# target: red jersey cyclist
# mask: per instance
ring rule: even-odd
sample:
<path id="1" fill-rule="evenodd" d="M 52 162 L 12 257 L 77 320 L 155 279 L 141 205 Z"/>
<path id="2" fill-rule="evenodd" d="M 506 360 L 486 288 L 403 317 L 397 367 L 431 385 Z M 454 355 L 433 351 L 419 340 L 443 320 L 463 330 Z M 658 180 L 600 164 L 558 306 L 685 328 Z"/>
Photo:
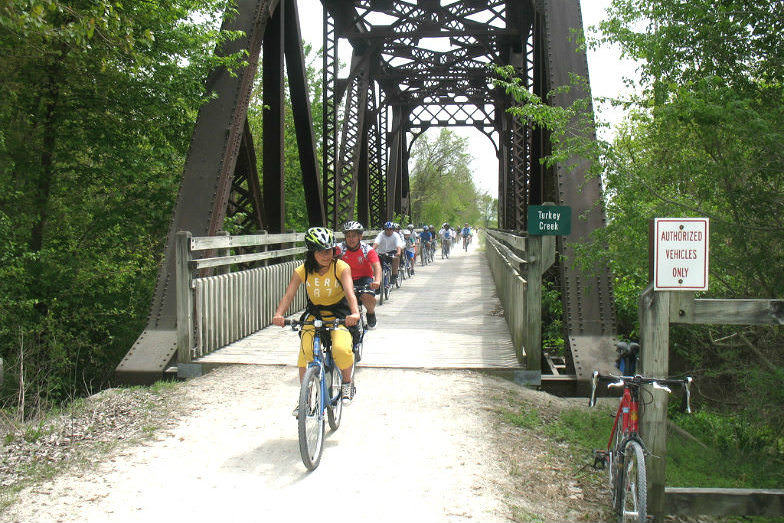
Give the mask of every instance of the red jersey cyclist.
<path id="1" fill-rule="evenodd" d="M 355 288 L 369 285 L 371 289 L 379 289 L 381 280 L 381 264 L 377 253 L 372 247 L 362 240 L 364 229 L 360 222 L 350 221 L 344 224 L 345 241 L 339 246 L 341 259 L 350 266 L 353 282 Z M 361 300 L 367 311 L 367 319 L 368 327 L 374 328 L 377 322 L 375 312 L 376 300 L 374 295 L 369 293 L 361 293 Z"/>

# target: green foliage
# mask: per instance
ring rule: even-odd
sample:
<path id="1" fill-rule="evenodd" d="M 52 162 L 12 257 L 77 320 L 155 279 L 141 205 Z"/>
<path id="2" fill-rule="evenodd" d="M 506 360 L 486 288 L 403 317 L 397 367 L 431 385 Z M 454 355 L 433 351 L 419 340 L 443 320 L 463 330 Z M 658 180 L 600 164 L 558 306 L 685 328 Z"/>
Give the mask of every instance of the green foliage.
<path id="1" fill-rule="evenodd" d="M 494 216 L 490 209 L 495 208 L 495 200 L 485 193 L 479 193 L 474 183 L 469 166 L 471 160 L 467 144 L 467 139 L 459 137 L 447 128 L 442 128 L 439 135 L 433 139 L 426 132 L 415 141 L 411 158 L 415 165 L 411 172 L 411 207 L 413 224 L 421 225 L 426 224 L 438 226 L 445 222 L 455 225 L 485 223 L 490 223 Z"/>
<path id="2" fill-rule="evenodd" d="M 672 433 L 668 442 L 668 464 L 667 477 L 673 486 L 698 486 L 726 488 L 780 488 L 784 481 L 784 455 L 776 446 L 775 436 L 770 429 L 748 423 L 743 416 L 719 414 L 705 410 L 699 410 L 690 415 L 674 413 L 671 418 L 690 434 L 698 435 L 700 441 L 707 445 L 707 449 L 695 442 Z"/>
<path id="3" fill-rule="evenodd" d="M 550 281 L 543 281 L 542 298 L 542 346 L 544 351 L 549 353 L 554 356 L 565 356 L 564 324 L 563 321 L 563 303 L 560 290 Z"/>
<path id="4" fill-rule="evenodd" d="M 493 70 L 497 76 L 494 83 L 515 99 L 516 104 L 506 110 L 520 121 L 537 128 L 547 130 L 551 145 L 550 153 L 539 160 L 549 168 L 560 163 L 568 170 L 574 167 L 577 159 L 589 161 L 588 172 L 596 175 L 599 171 L 600 144 L 594 138 L 594 120 L 590 90 L 586 79 L 574 74 L 570 74 L 570 84 L 558 87 L 549 92 L 544 99 L 531 92 L 526 86 L 523 79 L 512 66 L 494 66 Z"/>
<path id="5" fill-rule="evenodd" d="M 0 354 L 6 362 L 2 399 L 21 404 L 20 414 L 26 413 L 18 389 L 23 387 L 27 412 L 107 384 L 114 367 L 141 329 L 153 289 L 156 271 L 197 109 L 210 97 L 204 93 L 204 79 L 211 68 L 220 65 L 232 68 L 242 63 L 243 56 L 213 56 L 214 47 L 234 34 L 222 33 L 216 28 L 227 4 L 222 1 L 177 0 L 158 5 L 133 0 L 124 3 L 45 0 L 10 0 L 0 8 L 0 153 Z"/>

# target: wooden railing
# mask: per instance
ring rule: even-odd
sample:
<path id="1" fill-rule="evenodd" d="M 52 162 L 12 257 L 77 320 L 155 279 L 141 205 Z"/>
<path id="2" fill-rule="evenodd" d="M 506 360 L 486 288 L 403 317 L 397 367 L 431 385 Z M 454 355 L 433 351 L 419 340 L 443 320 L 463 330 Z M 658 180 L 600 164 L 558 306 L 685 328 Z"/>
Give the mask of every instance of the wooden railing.
<path id="1" fill-rule="evenodd" d="M 639 304 L 641 350 L 640 354 L 641 372 L 646 376 L 667 377 L 669 373 L 669 328 L 671 324 L 778 325 L 784 325 L 784 299 L 697 299 L 695 292 L 679 291 L 654 291 L 651 285 L 641 294 Z M 642 407 L 640 418 L 641 432 L 651 456 L 647 461 L 648 476 L 648 511 L 656 521 L 661 521 L 666 513 L 696 515 L 757 515 L 784 516 L 784 490 L 765 491 L 738 489 L 665 489 L 667 393 L 651 388 L 648 392 L 649 400 Z"/>
<path id="2" fill-rule="evenodd" d="M 305 252 L 304 233 L 264 234 L 236 236 L 192 237 L 188 231 L 177 232 L 176 263 L 177 324 L 177 363 L 186 363 L 226 346 L 270 325 L 276 307 L 285 292 L 293 271 L 303 261 L 295 259 Z M 300 287 L 289 309 L 290 314 L 305 308 L 306 302 L 305 288 Z M 259 262 L 275 264 L 231 272 L 232 266 Z M 261 250 L 257 252 L 238 254 L 231 252 L 239 248 Z M 378 231 L 365 231 L 366 238 L 374 238 Z M 336 233 L 336 242 L 343 239 L 342 233 Z M 275 245 L 275 250 L 266 250 Z"/>
<path id="3" fill-rule="evenodd" d="M 499 299 L 504 309 L 504 314 L 509 327 L 518 360 L 526 365 L 527 369 L 538 372 L 541 368 L 541 276 L 555 261 L 555 241 L 553 236 L 529 236 L 525 233 L 508 232 L 489 229 L 486 231 L 486 254 L 491 270 Z"/>

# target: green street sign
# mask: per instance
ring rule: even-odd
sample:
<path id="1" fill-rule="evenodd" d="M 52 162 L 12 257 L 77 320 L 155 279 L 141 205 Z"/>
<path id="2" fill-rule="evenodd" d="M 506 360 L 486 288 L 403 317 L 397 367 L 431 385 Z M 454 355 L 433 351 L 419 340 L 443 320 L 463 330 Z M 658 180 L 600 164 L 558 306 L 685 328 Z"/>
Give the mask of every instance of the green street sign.
<path id="1" fill-rule="evenodd" d="M 567 206 L 538 206 L 532 205 L 528 207 L 528 233 L 531 235 L 569 235 L 571 231 L 571 207 Z"/>

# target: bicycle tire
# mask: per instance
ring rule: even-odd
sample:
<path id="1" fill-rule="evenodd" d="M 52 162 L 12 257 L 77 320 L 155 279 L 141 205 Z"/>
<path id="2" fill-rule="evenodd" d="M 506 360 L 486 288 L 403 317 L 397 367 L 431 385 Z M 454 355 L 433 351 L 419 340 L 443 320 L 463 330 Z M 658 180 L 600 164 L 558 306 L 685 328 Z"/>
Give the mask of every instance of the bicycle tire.
<path id="1" fill-rule="evenodd" d="M 368 328 L 366 316 L 366 312 L 363 307 L 360 312 L 360 322 L 357 327 L 359 330 L 359 341 L 352 348 L 354 355 L 354 365 L 360 362 L 362 358 L 363 342 L 365 332 L 367 332 Z"/>
<path id="2" fill-rule="evenodd" d="M 342 375 L 340 370 L 334 362 L 332 368 L 327 377 L 327 382 L 328 398 L 326 398 L 327 408 L 327 416 L 329 425 L 332 431 L 335 431 L 339 428 L 342 416 L 343 405 L 340 397 L 340 393 L 342 384 Z M 337 400 L 333 406 L 332 402 L 335 397 Z"/>
<path id="3" fill-rule="evenodd" d="M 319 464 L 322 455 L 325 429 L 324 416 L 321 410 L 321 388 L 320 367 L 312 366 L 307 369 L 301 385 L 299 403 L 298 432 L 300 452 L 303 463 L 309 471 L 314 470 Z"/>
<path id="4" fill-rule="evenodd" d="M 645 523 L 647 519 L 647 481 L 645 459 L 643 447 L 638 441 L 632 439 L 627 441 L 623 449 L 622 466 L 618 483 L 619 492 L 616 496 L 619 500 L 618 511 L 618 522 L 623 523 L 630 522 Z"/>

